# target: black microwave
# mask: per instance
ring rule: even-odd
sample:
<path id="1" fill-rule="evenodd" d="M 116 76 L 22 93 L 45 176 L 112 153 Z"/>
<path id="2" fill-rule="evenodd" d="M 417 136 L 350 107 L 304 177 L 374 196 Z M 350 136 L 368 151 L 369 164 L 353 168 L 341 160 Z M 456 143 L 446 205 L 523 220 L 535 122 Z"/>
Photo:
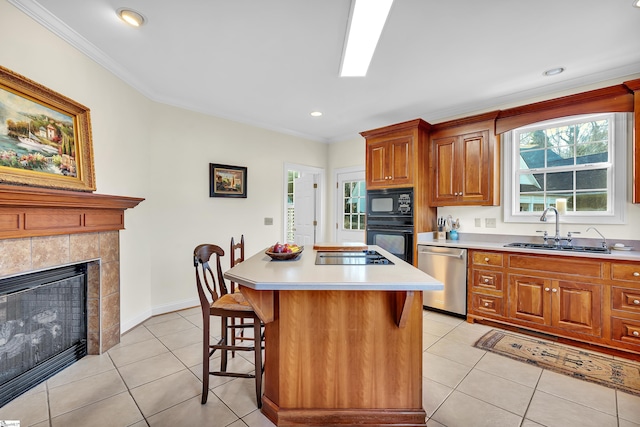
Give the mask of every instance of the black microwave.
<path id="1" fill-rule="evenodd" d="M 367 217 L 381 216 L 386 217 L 390 216 L 395 217 L 413 217 L 413 188 L 395 188 L 393 189 L 367 190 Z"/>

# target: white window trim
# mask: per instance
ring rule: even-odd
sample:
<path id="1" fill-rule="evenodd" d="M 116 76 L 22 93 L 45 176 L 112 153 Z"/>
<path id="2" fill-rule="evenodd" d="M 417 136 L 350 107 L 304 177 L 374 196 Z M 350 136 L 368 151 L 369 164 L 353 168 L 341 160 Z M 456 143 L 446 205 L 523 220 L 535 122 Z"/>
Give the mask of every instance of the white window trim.
<path id="1" fill-rule="evenodd" d="M 611 201 L 613 212 L 596 212 L 588 213 L 574 212 L 562 216 L 562 223 L 585 224 L 625 224 L 627 189 L 627 162 L 626 158 L 628 142 L 628 113 L 614 113 L 614 119 L 612 152 L 613 165 L 611 169 L 613 176 L 612 185 L 613 197 Z M 519 205 L 516 195 L 518 184 L 515 179 L 514 163 L 520 160 L 515 158 L 518 152 L 514 147 L 514 130 L 504 133 L 501 137 L 503 149 L 504 192 L 503 196 L 504 222 L 523 223 L 536 223 L 540 221 L 541 212 L 519 212 Z M 560 119 L 556 119 L 537 123 L 527 126 L 552 125 Z M 570 118 L 589 117 L 594 115 L 586 115 L 584 116 L 573 116 Z"/>

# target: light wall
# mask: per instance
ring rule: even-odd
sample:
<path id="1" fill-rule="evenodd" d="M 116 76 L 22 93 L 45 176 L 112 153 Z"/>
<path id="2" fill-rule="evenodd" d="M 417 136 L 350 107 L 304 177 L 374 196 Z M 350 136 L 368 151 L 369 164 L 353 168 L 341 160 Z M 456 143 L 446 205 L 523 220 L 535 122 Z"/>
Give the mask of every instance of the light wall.
<path id="1" fill-rule="evenodd" d="M 151 278 L 153 285 L 152 305 L 156 311 L 166 311 L 189 301 L 194 297 L 193 265 L 191 255 L 195 246 L 201 243 L 216 243 L 228 251 L 231 236 L 237 239 L 244 233 L 246 241 L 246 255 L 253 254 L 280 240 L 282 236 L 284 162 L 326 168 L 327 145 L 302 139 L 164 105 L 154 104 L 152 108 L 154 119 L 150 142 L 149 159 L 153 181 L 146 196 L 153 214 L 150 218 L 151 229 L 155 231 L 149 238 L 154 256 L 151 262 Z M 209 162 L 247 167 L 247 198 L 209 198 Z M 264 218 L 273 218 L 273 225 L 264 225 Z M 227 258 L 222 265 L 225 269 L 229 267 Z"/>

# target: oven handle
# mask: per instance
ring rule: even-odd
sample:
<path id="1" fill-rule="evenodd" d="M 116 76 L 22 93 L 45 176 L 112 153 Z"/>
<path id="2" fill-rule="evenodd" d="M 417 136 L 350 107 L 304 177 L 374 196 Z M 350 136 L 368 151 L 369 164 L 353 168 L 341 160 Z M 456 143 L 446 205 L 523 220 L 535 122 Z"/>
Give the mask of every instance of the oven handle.
<path id="1" fill-rule="evenodd" d="M 401 227 L 396 228 L 392 227 L 385 227 L 367 226 L 366 230 L 368 231 L 385 232 L 396 232 L 409 233 L 413 234 L 413 228 Z"/>

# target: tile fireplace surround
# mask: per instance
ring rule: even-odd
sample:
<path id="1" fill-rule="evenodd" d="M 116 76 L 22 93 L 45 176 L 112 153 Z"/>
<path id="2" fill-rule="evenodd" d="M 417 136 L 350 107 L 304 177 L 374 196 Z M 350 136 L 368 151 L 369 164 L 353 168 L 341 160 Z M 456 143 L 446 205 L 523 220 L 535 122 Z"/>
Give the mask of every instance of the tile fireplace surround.
<path id="1" fill-rule="evenodd" d="M 120 342 L 120 289 L 119 230 L 124 229 L 124 210 L 133 207 L 145 199 L 67 191 L 0 185 L 0 279 L 11 276 L 72 264 L 87 262 L 87 317 L 88 323 L 87 350 L 89 354 L 101 354 Z"/>

